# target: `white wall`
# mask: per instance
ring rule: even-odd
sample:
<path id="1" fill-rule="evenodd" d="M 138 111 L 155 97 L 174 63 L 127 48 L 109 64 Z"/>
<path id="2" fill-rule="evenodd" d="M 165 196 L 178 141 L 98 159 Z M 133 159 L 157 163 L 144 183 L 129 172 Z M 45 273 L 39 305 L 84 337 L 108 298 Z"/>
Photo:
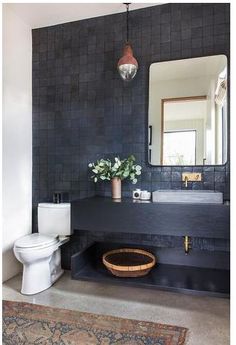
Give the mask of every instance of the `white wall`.
<path id="1" fill-rule="evenodd" d="M 215 162 L 216 164 L 220 164 L 224 163 L 223 158 L 223 149 L 222 145 L 223 137 L 223 132 L 222 127 L 223 129 L 222 118 L 222 112 L 223 110 L 221 106 L 216 104 L 216 113 L 215 124 L 216 128 L 215 137 L 216 149 L 215 153 L 216 157 L 215 158 Z"/>
<path id="2" fill-rule="evenodd" d="M 208 165 L 216 164 L 215 157 L 215 123 L 216 111 L 215 95 L 216 83 L 216 79 L 212 77 L 209 84 L 207 109 L 206 126 L 206 135 L 205 133 L 206 138 L 205 155 L 206 159 L 205 164 Z"/>
<path id="3" fill-rule="evenodd" d="M 16 274 L 21 270 L 21 266 L 15 258 L 13 252 L 13 244 L 15 240 L 21 236 L 31 232 L 32 186 L 32 71 L 32 46 L 31 31 L 30 27 L 26 24 L 10 10 L 8 5 L 4 3 L 3 8 L 3 176 L 3 196 L 2 200 L 3 208 L 3 282 Z"/>

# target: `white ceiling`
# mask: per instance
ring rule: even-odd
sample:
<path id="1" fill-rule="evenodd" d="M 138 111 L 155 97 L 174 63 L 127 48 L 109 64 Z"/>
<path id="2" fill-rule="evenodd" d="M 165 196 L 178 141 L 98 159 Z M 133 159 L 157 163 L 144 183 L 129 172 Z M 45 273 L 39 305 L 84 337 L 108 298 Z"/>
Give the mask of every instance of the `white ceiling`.
<path id="1" fill-rule="evenodd" d="M 120 13 L 126 11 L 126 6 L 122 3 L 9 3 L 4 5 L 10 8 L 26 23 L 32 28 L 36 28 L 48 26 L 74 21 L 95 17 L 100 16 L 113 14 Z M 161 3 L 132 3 L 130 6 L 130 10 L 140 9 L 141 8 L 163 4 Z"/>
<path id="2" fill-rule="evenodd" d="M 206 77 L 211 75 L 216 76 L 220 73 L 227 64 L 227 57 L 223 55 L 215 55 L 217 56 L 212 56 L 180 60 L 172 61 L 157 63 L 153 63 L 150 68 L 151 77 L 151 81 L 154 82 L 170 80 Z"/>

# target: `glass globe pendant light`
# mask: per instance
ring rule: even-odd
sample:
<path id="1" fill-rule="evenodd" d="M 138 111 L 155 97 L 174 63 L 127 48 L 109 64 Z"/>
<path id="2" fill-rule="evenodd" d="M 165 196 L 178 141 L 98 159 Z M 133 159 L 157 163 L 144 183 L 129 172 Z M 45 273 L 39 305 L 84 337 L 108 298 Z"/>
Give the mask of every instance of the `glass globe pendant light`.
<path id="1" fill-rule="evenodd" d="M 135 76 L 137 72 L 138 68 L 138 63 L 134 56 L 133 55 L 133 51 L 131 45 L 129 41 L 129 7 L 130 3 L 125 3 L 126 7 L 126 11 L 127 37 L 126 42 L 123 49 L 123 55 L 118 62 L 118 66 L 117 66 L 119 74 L 124 81 L 131 81 Z"/>

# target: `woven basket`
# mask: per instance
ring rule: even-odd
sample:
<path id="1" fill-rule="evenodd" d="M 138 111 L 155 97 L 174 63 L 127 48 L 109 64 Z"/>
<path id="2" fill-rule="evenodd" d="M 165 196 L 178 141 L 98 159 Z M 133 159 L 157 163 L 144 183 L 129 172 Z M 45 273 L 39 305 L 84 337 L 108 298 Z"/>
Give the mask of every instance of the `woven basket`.
<path id="1" fill-rule="evenodd" d="M 103 263 L 112 274 L 119 277 L 140 277 L 145 275 L 149 273 L 149 272 L 156 263 L 156 259 L 154 255 L 146 251 L 141 249 L 127 248 L 119 249 L 110 251 L 104 254 L 102 258 Z"/>

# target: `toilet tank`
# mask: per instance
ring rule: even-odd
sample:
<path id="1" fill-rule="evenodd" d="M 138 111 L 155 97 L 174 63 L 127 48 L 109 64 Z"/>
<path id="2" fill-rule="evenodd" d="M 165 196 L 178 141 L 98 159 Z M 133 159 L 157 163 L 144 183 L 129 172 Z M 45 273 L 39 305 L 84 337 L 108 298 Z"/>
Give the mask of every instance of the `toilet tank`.
<path id="1" fill-rule="evenodd" d="M 52 203 L 38 203 L 38 229 L 39 233 L 46 234 L 56 234 L 60 236 L 66 236 L 71 235 L 70 212 L 70 203 L 62 203 L 58 204 Z"/>

